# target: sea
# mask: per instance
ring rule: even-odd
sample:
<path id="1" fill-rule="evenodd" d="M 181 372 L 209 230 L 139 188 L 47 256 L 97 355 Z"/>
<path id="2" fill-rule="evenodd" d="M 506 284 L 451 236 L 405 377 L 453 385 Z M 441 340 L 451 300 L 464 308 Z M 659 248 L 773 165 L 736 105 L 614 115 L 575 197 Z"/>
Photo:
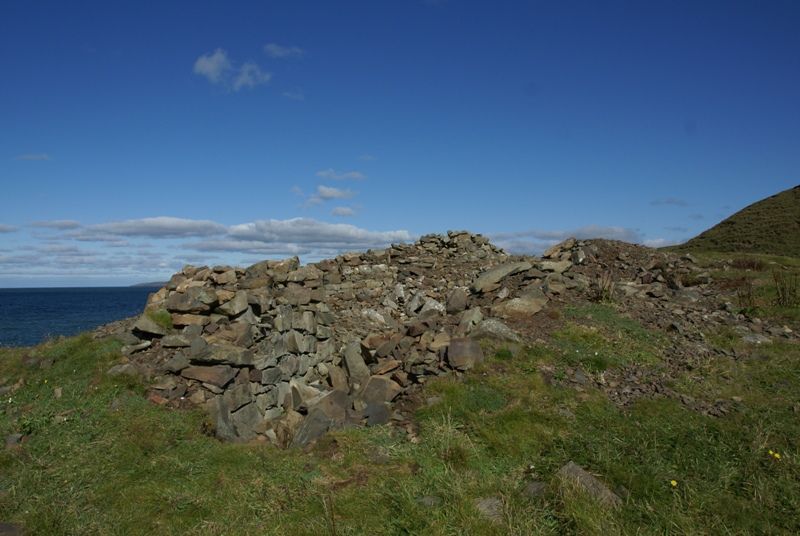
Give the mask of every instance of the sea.
<path id="1" fill-rule="evenodd" d="M 57 336 L 71 336 L 89 330 L 107 323 L 140 314 L 145 306 L 148 295 L 158 289 L 151 287 L 88 287 L 84 288 L 0 288 L 0 347 L 19 346 L 31 346 Z"/>

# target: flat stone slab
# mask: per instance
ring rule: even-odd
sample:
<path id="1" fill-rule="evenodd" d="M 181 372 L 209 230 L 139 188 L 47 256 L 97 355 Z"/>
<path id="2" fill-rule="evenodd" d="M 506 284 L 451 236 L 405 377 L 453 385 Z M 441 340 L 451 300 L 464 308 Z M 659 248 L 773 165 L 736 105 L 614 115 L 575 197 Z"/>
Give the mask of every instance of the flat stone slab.
<path id="1" fill-rule="evenodd" d="M 602 504 L 608 507 L 615 507 L 620 505 L 622 501 L 619 496 L 614 493 L 601 481 L 596 477 L 572 461 L 570 461 L 559 470 L 557 474 L 562 480 L 571 483 Z"/>

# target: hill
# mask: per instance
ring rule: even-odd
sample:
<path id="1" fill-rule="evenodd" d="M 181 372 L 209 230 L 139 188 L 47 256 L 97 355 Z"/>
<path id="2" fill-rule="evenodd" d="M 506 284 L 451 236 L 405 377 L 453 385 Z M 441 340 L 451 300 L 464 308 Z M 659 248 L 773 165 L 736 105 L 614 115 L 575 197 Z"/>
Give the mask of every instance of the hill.
<path id="1" fill-rule="evenodd" d="M 800 256 L 800 186 L 789 189 L 750 205 L 675 249 L 683 251 L 706 251 L 758 253 L 796 257 Z"/>

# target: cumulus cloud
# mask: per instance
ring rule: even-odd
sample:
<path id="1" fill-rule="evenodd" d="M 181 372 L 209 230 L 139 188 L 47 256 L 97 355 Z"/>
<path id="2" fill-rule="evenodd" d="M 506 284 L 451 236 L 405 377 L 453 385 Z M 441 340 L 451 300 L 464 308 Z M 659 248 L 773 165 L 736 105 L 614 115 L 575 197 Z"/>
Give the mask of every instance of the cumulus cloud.
<path id="1" fill-rule="evenodd" d="M 680 198 L 674 197 L 663 197 L 665 198 L 654 199 L 650 204 L 654 206 L 672 206 L 685 207 L 690 205 L 686 200 Z"/>
<path id="2" fill-rule="evenodd" d="M 490 238 L 498 245 L 511 253 L 528 254 L 539 254 L 549 247 L 570 237 L 581 239 L 602 238 L 642 244 L 643 239 L 640 233 L 635 229 L 616 226 L 610 226 L 588 225 L 570 230 L 531 230 L 516 232 L 491 234 Z"/>
<path id="3" fill-rule="evenodd" d="M 206 77 L 213 84 L 221 83 L 232 69 L 232 64 L 225 50 L 218 48 L 212 53 L 202 55 L 195 60 L 194 68 L 194 72 L 199 75 Z"/>
<path id="4" fill-rule="evenodd" d="M 335 216 L 342 217 L 350 217 L 355 215 L 355 211 L 349 207 L 339 206 L 341 207 L 336 207 L 332 209 L 331 214 Z"/>
<path id="5" fill-rule="evenodd" d="M 244 88 L 251 88 L 268 83 L 272 77 L 271 73 L 263 71 L 255 62 L 246 62 L 237 67 L 224 49 L 218 48 L 213 53 L 201 55 L 194 63 L 194 73 L 204 77 L 212 84 L 224 86 L 236 92 Z"/>
<path id="6" fill-rule="evenodd" d="M 359 171 L 338 172 L 331 168 L 330 168 L 316 172 L 316 175 L 321 178 L 331 180 L 363 180 L 367 178 L 366 175 Z"/>
<path id="7" fill-rule="evenodd" d="M 233 87 L 234 91 L 238 91 L 243 88 L 253 88 L 259 85 L 265 84 L 269 82 L 271 78 L 271 73 L 262 71 L 260 67 L 254 63 L 248 62 L 242 65 L 233 81 Z"/>
<path id="8" fill-rule="evenodd" d="M 32 227 L 45 228 L 59 230 L 77 229 L 82 225 L 78 221 L 72 220 L 45 220 L 41 221 L 36 221 L 30 224 Z"/>
<path id="9" fill-rule="evenodd" d="M 11 233 L 17 231 L 17 227 L 5 224 L 0 224 L 0 233 Z"/>
<path id="10" fill-rule="evenodd" d="M 25 154 L 21 154 L 15 157 L 16 160 L 29 161 L 48 161 L 52 159 L 48 154 L 44 153 L 27 153 Z"/>
<path id="11" fill-rule="evenodd" d="M 372 231 L 360 228 L 353 225 L 340 223 L 328 223 L 306 218 L 295 218 L 286 220 L 261 220 L 229 227 L 229 236 L 238 239 L 259 241 L 267 243 L 303 244 L 313 246 L 327 246 L 331 247 L 348 246 L 381 247 L 392 242 L 404 242 L 411 239 L 411 235 L 406 230 L 388 231 Z"/>
<path id="12" fill-rule="evenodd" d="M 224 234 L 227 228 L 223 225 L 209 220 L 197 220 L 162 216 L 150 218 L 136 219 L 105 223 L 88 226 L 72 234 L 72 237 L 89 241 L 99 241 L 118 240 L 120 236 L 131 237 L 172 238 L 181 238 Z"/>
<path id="13" fill-rule="evenodd" d="M 274 43 L 267 43 L 263 48 L 265 54 L 272 58 L 284 59 L 295 58 L 299 58 L 303 57 L 305 53 L 302 48 L 295 46 L 285 46 Z"/>

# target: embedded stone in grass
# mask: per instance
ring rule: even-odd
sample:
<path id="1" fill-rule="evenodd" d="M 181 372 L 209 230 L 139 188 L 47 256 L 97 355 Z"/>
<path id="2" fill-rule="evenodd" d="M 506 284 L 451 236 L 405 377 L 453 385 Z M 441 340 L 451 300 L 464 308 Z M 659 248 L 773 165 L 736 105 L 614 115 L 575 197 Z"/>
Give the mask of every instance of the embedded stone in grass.
<path id="1" fill-rule="evenodd" d="M 485 497 L 481 498 L 475 499 L 474 503 L 477 510 L 485 517 L 491 521 L 496 522 L 502 522 L 503 516 L 503 501 L 498 497 Z"/>
<path id="2" fill-rule="evenodd" d="M 570 461 L 559 470 L 557 474 L 563 482 L 568 482 L 575 486 L 604 505 L 610 507 L 615 507 L 620 505 L 622 501 L 619 496 L 613 492 L 600 480 L 572 461 Z"/>

